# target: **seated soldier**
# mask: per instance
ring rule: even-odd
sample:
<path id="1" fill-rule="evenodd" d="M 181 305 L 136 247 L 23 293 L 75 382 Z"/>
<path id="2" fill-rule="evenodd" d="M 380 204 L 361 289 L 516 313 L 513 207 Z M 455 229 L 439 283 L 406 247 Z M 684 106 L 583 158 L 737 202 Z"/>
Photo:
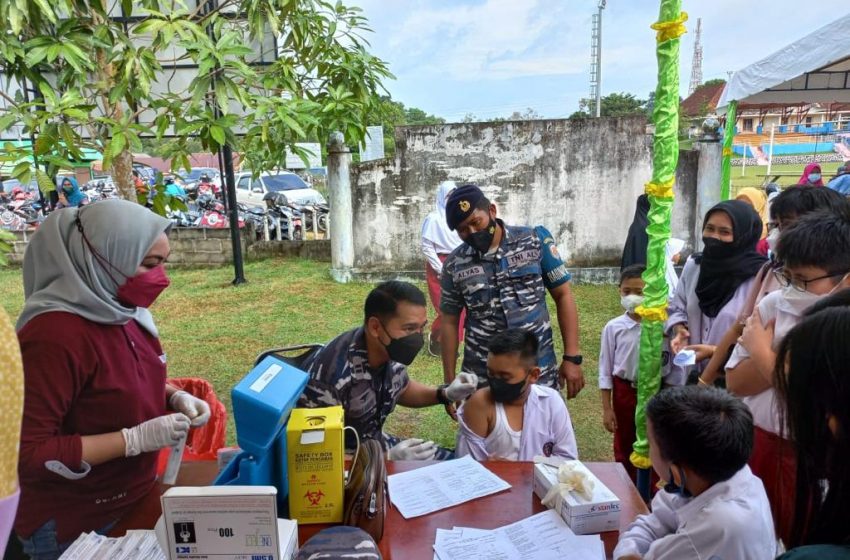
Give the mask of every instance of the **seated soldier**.
<path id="1" fill-rule="evenodd" d="M 410 379 L 407 369 L 424 345 L 423 331 L 427 323 L 426 297 L 416 286 L 399 280 L 380 283 L 367 297 L 364 308 L 364 324 L 340 335 L 309 357 L 301 367 L 310 374 L 310 380 L 298 403 L 299 407 L 314 408 L 341 405 L 345 413 L 345 425 L 355 428 L 360 438 L 382 439 L 390 460 L 424 460 L 453 458 L 453 453 L 437 446 L 431 441 L 414 438 L 404 440 L 382 433 L 384 422 L 397 403 L 409 407 L 417 408 L 462 401 L 476 390 L 478 381 L 474 374 L 460 373 L 450 385 L 431 387 Z M 346 431 L 346 447 L 353 450 L 355 441 Z"/>

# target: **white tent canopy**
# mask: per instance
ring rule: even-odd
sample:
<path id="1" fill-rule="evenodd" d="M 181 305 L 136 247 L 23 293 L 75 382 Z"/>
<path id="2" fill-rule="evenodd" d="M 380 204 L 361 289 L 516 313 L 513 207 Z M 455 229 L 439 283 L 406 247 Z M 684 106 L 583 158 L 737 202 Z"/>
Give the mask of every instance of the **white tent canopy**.
<path id="1" fill-rule="evenodd" d="M 805 103 L 850 103 L 850 13 L 819 29 L 762 60 L 734 73 L 718 103 L 718 112 L 725 113 L 729 102 L 735 100 L 742 104 L 767 104 L 771 103 L 793 105 Z"/>

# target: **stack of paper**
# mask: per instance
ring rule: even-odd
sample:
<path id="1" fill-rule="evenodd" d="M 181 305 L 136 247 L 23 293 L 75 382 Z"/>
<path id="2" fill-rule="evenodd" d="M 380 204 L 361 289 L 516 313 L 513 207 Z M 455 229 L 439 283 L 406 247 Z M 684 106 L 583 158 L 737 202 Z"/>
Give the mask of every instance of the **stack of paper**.
<path id="1" fill-rule="evenodd" d="M 576 536 L 555 511 L 548 510 L 513 524 L 493 530 L 486 530 L 455 527 L 452 531 L 438 529 L 434 547 L 435 553 L 434 560 L 559 560 L 563 558 L 574 560 L 605 560 L 604 544 L 598 535 Z"/>
<path id="2" fill-rule="evenodd" d="M 124 537 L 116 538 L 110 538 L 94 533 L 84 533 L 61 555 L 60 560 L 167 560 L 157 541 L 154 531 L 138 530 L 130 530 Z"/>
<path id="3" fill-rule="evenodd" d="M 442 462 L 425 467 L 388 476 L 388 483 L 390 499 L 405 519 L 420 516 L 509 489 L 511 486 L 469 456 L 460 459 Z"/>

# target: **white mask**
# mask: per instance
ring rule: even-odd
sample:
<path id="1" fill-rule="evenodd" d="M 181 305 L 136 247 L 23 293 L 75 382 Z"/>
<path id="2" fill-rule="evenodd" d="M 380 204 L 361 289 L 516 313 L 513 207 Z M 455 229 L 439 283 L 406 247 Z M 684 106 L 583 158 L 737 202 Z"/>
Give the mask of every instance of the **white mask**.
<path id="1" fill-rule="evenodd" d="M 625 296 L 621 296 L 621 304 L 624 309 L 628 312 L 633 313 L 638 306 L 642 304 L 644 300 L 644 296 L 636 295 L 627 295 Z"/>
<path id="2" fill-rule="evenodd" d="M 816 302 L 822 298 L 832 295 L 837 290 L 842 287 L 847 275 L 845 275 L 833 289 L 826 293 L 818 295 L 807 291 L 802 292 L 798 290 L 791 285 L 786 286 L 782 291 L 783 297 L 787 304 L 799 315 L 801 315 Z"/>
<path id="3" fill-rule="evenodd" d="M 769 234 L 766 239 L 770 251 L 775 253 L 776 249 L 780 236 L 780 231 L 778 228 L 774 228 Z"/>
<path id="4" fill-rule="evenodd" d="M 783 288 L 782 293 L 784 299 L 797 315 L 801 315 L 810 307 L 823 296 L 806 291 L 800 291 L 790 285 Z"/>

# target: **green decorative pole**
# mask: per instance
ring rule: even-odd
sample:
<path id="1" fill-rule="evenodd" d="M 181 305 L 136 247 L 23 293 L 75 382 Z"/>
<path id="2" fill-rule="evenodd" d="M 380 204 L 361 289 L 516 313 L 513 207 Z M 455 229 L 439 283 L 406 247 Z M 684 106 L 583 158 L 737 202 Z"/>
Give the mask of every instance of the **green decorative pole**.
<path id="1" fill-rule="evenodd" d="M 638 398 L 635 416 L 636 428 L 636 439 L 630 461 L 639 469 L 638 486 L 644 499 L 649 500 L 650 464 L 646 422 L 646 405 L 649 399 L 659 391 L 661 383 L 661 363 L 664 326 L 667 316 L 668 288 L 665 277 L 666 266 L 665 247 L 669 237 L 674 184 L 679 152 L 678 135 L 679 109 L 679 38 L 685 31 L 686 14 L 681 11 L 681 0 L 661 0 L 659 22 L 651 26 L 657 33 L 658 80 L 653 117 L 655 127 L 652 180 L 645 187 L 650 203 L 647 232 L 649 238 L 646 268 L 643 278 L 646 282 L 644 304 L 636 309 L 642 320 L 639 361 Z"/>
<path id="2" fill-rule="evenodd" d="M 721 200 L 729 200 L 731 195 L 731 158 L 733 154 L 732 148 L 735 132 L 737 108 L 737 101 L 729 101 L 727 109 L 726 120 L 726 124 L 724 128 L 724 138 L 722 156 L 721 185 Z M 745 152 L 744 157 L 747 157 Z"/>

